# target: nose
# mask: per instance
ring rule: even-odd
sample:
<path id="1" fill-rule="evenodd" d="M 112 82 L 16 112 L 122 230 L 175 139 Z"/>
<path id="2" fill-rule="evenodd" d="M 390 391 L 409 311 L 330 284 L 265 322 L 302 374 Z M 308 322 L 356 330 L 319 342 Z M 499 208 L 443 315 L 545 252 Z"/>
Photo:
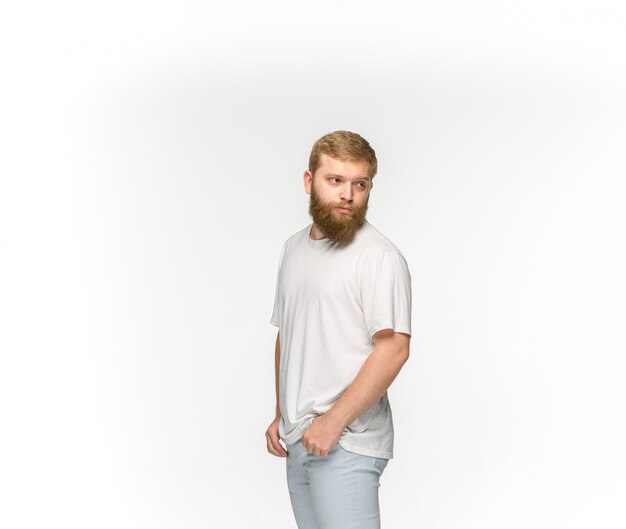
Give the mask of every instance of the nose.
<path id="1" fill-rule="evenodd" d="M 353 193 L 352 186 L 351 182 L 345 182 L 341 189 L 340 195 L 340 199 L 345 201 L 348 202 L 352 202 L 353 198 Z"/>

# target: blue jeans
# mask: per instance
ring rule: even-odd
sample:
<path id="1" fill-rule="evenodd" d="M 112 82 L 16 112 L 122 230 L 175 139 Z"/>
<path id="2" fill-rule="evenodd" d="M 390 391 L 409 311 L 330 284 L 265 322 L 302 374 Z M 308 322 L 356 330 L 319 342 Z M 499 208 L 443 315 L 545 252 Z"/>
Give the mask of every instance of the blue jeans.
<path id="1" fill-rule="evenodd" d="M 308 454 L 300 439 L 295 443 L 287 445 L 286 472 L 291 503 L 298 529 L 380 529 L 380 517 L 378 495 L 379 479 L 388 463 L 387 459 L 362 455 L 347 451 L 338 442 L 326 458 Z"/>

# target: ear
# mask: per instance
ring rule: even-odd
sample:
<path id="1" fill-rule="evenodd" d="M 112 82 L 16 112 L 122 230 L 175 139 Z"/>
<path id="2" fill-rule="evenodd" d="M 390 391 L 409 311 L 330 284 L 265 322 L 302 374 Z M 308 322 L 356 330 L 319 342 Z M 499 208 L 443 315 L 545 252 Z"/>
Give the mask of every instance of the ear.
<path id="1" fill-rule="evenodd" d="M 307 169 L 304 173 L 303 175 L 305 192 L 310 195 L 311 193 L 311 189 L 313 178 L 311 171 Z"/>

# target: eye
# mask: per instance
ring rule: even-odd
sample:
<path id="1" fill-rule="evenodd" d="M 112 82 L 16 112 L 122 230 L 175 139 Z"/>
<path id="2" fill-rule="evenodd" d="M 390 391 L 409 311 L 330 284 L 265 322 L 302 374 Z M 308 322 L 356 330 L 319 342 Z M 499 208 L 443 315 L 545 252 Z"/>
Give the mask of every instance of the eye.
<path id="1" fill-rule="evenodd" d="M 336 177 L 332 177 L 328 180 L 332 183 L 338 183 L 342 180 L 340 178 Z"/>
<path id="2" fill-rule="evenodd" d="M 357 184 L 361 189 L 365 189 L 367 186 L 366 182 L 362 181 L 358 182 Z"/>

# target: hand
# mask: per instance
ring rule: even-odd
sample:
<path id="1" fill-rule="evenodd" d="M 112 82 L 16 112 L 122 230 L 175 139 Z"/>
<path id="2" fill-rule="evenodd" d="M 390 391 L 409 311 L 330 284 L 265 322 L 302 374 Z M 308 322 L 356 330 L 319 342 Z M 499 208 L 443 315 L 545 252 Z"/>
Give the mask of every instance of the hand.
<path id="1" fill-rule="evenodd" d="M 302 442 L 308 453 L 317 456 L 328 457 L 329 452 L 334 448 L 341 436 L 344 429 L 343 425 L 334 420 L 331 414 L 326 413 L 316 417 L 303 435 Z"/>
<path id="2" fill-rule="evenodd" d="M 265 434 L 266 438 L 268 452 L 278 457 L 287 457 L 288 453 L 282 445 L 280 441 L 278 426 L 281 416 L 277 415 L 268 428 Z"/>

